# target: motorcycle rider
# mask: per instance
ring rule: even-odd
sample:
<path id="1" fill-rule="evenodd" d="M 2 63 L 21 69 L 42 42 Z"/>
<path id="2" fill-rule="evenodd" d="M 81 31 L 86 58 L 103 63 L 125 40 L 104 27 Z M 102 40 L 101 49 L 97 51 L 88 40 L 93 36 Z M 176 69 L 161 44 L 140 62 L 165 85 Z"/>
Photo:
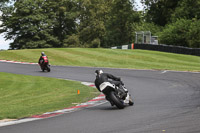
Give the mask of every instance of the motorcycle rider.
<path id="1" fill-rule="evenodd" d="M 47 65 L 49 65 L 49 63 L 48 59 L 44 52 L 41 52 L 41 55 L 38 62 L 39 65 L 42 66 L 46 63 L 48 63 Z"/>
<path id="2" fill-rule="evenodd" d="M 120 90 L 124 93 L 125 99 L 130 97 L 128 96 L 127 95 L 128 91 L 125 87 L 123 82 L 121 80 L 121 78 L 120 78 L 108 73 L 105 73 L 101 70 L 96 70 L 95 73 L 96 74 L 95 85 L 96 87 L 101 93 L 100 86 L 103 82 L 109 82 L 113 84 L 115 84 L 115 86 L 119 87 Z M 108 97 L 105 98 L 109 101 L 110 101 L 108 98 Z M 114 105 L 112 104 L 114 103 L 110 102 L 112 106 Z"/>

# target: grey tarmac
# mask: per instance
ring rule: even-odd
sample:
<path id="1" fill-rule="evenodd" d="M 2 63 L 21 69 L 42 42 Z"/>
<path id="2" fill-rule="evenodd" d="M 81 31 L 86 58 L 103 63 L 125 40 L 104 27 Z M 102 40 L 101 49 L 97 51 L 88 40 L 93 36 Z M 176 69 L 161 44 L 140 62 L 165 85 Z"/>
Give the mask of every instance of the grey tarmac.
<path id="1" fill-rule="evenodd" d="M 115 107 L 111 107 L 109 103 L 102 104 L 94 107 L 88 108 L 70 113 L 64 114 L 54 117 L 18 124 L 8 126 L 0 127 L 0 133 L 199 133 L 200 131 L 200 73 L 183 72 L 167 71 L 145 70 L 117 69 L 101 68 L 106 72 L 111 73 L 122 78 L 126 86 L 134 98 L 135 104 L 122 110 L 120 110 Z M 0 62 L 0 72 L 6 72 L 20 74 L 39 76 L 59 78 L 88 82 L 93 82 L 95 78 L 94 71 L 99 68 L 82 67 L 51 66 L 51 73 L 42 73 L 38 65 L 21 64 L 17 64 Z"/>

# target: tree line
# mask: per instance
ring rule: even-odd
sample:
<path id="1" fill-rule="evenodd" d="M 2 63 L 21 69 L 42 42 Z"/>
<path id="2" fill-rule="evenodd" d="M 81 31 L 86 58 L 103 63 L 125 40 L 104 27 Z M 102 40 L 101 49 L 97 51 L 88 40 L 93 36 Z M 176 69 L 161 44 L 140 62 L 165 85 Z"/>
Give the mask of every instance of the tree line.
<path id="1" fill-rule="evenodd" d="M 159 39 L 160 43 L 170 45 L 182 46 L 196 48 L 200 48 L 200 1 L 198 0 L 141 0 L 142 2 L 145 6 L 146 13 L 144 14 L 145 22 L 151 23 L 151 25 L 149 29 L 151 30 L 151 27 L 158 30 L 152 30 L 153 32 L 159 36 Z"/>
<path id="2" fill-rule="evenodd" d="M 0 19 L 1 22 L 0 27 L 0 33 L 4 33 L 6 39 L 13 39 L 13 42 L 9 44 L 11 49 L 39 48 L 62 47 L 108 47 L 127 44 L 134 42 L 135 36 L 135 31 L 151 31 L 155 35 L 159 35 L 159 42 L 171 45 L 178 45 L 190 47 L 200 47 L 200 22 L 199 18 L 200 12 L 200 8 L 194 8 L 196 7 L 200 7 L 200 2 L 196 0 L 141 0 L 141 1 L 145 7 L 143 11 L 137 11 L 135 1 L 133 0 L 1 0 L 0 5 L 0 10 L 1 14 Z"/>

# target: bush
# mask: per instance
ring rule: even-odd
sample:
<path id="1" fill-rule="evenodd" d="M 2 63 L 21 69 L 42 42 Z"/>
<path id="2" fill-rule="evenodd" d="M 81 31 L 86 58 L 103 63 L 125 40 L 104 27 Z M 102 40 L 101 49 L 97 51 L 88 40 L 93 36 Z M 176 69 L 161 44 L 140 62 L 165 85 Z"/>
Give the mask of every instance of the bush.
<path id="1" fill-rule="evenodd" d="M 200 20 L 195 20 L 197 19 L 191 20 L 183 19 L 179 19 L 174 23 L 167 25 L 162 32 L 159 33 L 159 41 L 163 44 L 171 45 L 182 46 L 188 47 L 199 48 L 200 46 Z"/>
<path id="2" fill-rule="evenodd" d="M 191 20 L 179 19 L 181 20 L 178 20 L 174 23 L 167 25 L 164 29 L 159 35 L 159 40 L 161 43 L 169 45 L 184 46 L 188 47 L 189 46 L 187 42 L 187 35 L 189 31 Z"/>
<path id="3" fill-rule="evenodd" d="M 94 48 L 99 48 L 100 46 L 100 40 L 101 39 L 98 38 L 94 39 L 91 43 L 91 47 Z"/>
<path id="4" fill-rule="evenodd" d="M 200 48 L 200 20 L 195 20 L 195 21 L 191 23 L 188 34 L 187 35 L 187 40 L 189 47 L 196 48 Z"/>
<path id="5" fill-rule="evenodd" d="M 79 38 L 77 35 L 74 34 L 68 37 L 68 38 L 64 40 L 64 47 L 80 47 L 80 43 Z"/>

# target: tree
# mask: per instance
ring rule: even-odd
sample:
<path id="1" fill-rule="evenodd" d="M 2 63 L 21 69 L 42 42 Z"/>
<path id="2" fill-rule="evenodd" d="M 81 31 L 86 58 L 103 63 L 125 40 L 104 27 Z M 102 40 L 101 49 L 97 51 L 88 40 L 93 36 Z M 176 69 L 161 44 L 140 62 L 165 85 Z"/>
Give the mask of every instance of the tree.
<path id="1" fill-rule="evenodd" d="M 133 9 L 133 4 L 128 0 L 114 0 L 112 4 L 112 5 L 111 9 L 109 13 L 109 17 L 106 24 L 106 34 L 104 38 L 104 47 L 108 47 L 116 45 L 122 45 L 130 43 L 132 43 L 133 40 L 131 30 L 131 24 L 140 21 L 139 14 L 135 11 Z"/>
<path id="2" fill-rule="evenodd" d="M 172 15 L 171 19 L 174 23 L 177 19 L 182 19 L 180 18 L 187 19 L 194 19 L 192 18 L 200 19 L 200 1 L 198 0 L 182 0 L 178 2 L 178 6 L 177 7 Z"/>
<path id="3" fill-rule="evenodd" d="M 159 37 L 161 42 L 162 43 L 170 45 L 183 46 L 187 47 L 200 48 L 200 20 L 192 19 L 194 20 L 180 19 L 174 23 L 167 25 L 164 30 L 160 33 Z"/>
<path id="4" fill-rule="evenodd" d="M 10 16 L 13 9 L 13 7 L 14 6 L 10 5 L 10 2 L 13 0 L 1 0 L 0 3 L 0 34 L 6 32 L 6 24 L 8 23 L 7 18 Z M 6 38 L 7 40 L 10 38 Z"/>
<path id="5" fill-rule="evenodd" d="M 79 2 L 80 14 L 79 19 L 78 34 L 80 38 L 80 40 L 85 47 L 96 47 L 96 45 L 94 46 L 92 45 L 97 43 L 91 43 L 93 42 L 97 42 L 98 39 L 100 41 L 98 46 L 100 46 L 102 42 L 102 40 L 105 35 L 106 29 L 105 25 L 107 17 L 108 17 L 107 15 L 109 11 L 110 5 L 111 2 L 107 0 L 100 0 L 102 1 L 96 0 L 80 0 Z"/>
<path id="6" fill-rule="evenodd" d="M 190 26 L 191 20 L 187 20 L 181 19 L 179 20 L 174 23 L 167 25 L 164 30 L 160 33 L 159 37 L 162 44 L 173 45 L 179 46 L 183 46 L 187 47 L 188 46 L 186 38 L 187 38 L 187 33 Z"/>
<path id="7" fill-rule="evenodd" d="M 73 34 L 67 37 L 66 38 L 64 41 L 64 47 L 82 47 L 80 45 L 79 36 L 75 34 Z"/>
<path id="8" fill-rule="evenodd" d="M 47 17 L 43 14 L 43 0 L 26 0 L 22 1 L 19 1 L 15 2 L 11 12 L 9 13 L 11 14 L 7 14 L 6 18 L 3 22 L 4 28 L 3 32 L 6 32 L 6 38 L 8 39 L 12 39 L 14 40 L 10 47 L 13 49 L 30 48 L 34 48 L 49 47 L 53 46 L 53 43 L 57 43 L 58 42 L 56 38 L 52 36 L 52 30 L 49 25 Z"/>
<path id="9" fill-rule="evenodd" d="M 11 49 L 32 48 L 55 47 L 61 47 L 64 45 L 63 42 L 67 35 L 70 35 L 74 33 L 76 29 L 76 17 L 73 13 L 75 7 L 73 2 L 70 0 L 56 0 L 58 1 L 52 0 L 47 1 L 41 0 L 17 0 L 14 5 L 10 7 L 2 8 L 3 14 L 1 18 L 2 22 L 1 29 L 0 33 L 6 33 L 6 39 L 14 39 L 13 43 L 11 43 Z"/>
<path id="10" fill-rule="evenodd" d="M 59 44 L 53 47 L 62 47 L 64 44 L 64 40 L 69 36 L 75 33 L 76 33 L 76 29 L 77 23 L 76 25 L 77 15 L 78 15 L 77 12 L 78 8 L 77 7 L 77 3 L 76 1 L 66 0 L 50 0 L 45 3 L 45 15 L 48 16 L 49 21 L 52 23 L 53 33 L 53 35 L 57 37 L 59 40 Z"/>
<path id="11" fill-rule="evenodd" d="M 145 20 L 148 22 L 152 22 L 157 25 L 159 25 L 163 27 L 163 32 L 162 30 L 159 34 L 159 38 L 160 42 L 165 44 L 172 45 L 191 47 L 199 47 L 200 37 L 199 29 L 200 11 L 199 7 L 200 5 L 200 1 L 198 0 L 146 0 L 140 0 L 146 5 Z"/>
<path id="12" fill-rule="evenodd" d="M 171 16 L 175 10 L 178 4 L 179 0 L 147 0 L 145 3 L 144 0 L 142 0 L 144 4 L 145 4 L 147 8 L 146 13 L 146 21 L 151 23 L 152 22 L 156 24 L 161 26 L 165 26 L 167 24 L 171 22 Z"/>
<path id="13" fill-rule="evenodd" d="M 194 19 L 193 18 L 192 23 L 190 23 L 189 31 L 188 31 L 187 35 L 186 39 L 187 37 L 187 42 L 189 46 L 189 47 L 196 48 L 200 48 L 200 20 Z"/>

